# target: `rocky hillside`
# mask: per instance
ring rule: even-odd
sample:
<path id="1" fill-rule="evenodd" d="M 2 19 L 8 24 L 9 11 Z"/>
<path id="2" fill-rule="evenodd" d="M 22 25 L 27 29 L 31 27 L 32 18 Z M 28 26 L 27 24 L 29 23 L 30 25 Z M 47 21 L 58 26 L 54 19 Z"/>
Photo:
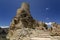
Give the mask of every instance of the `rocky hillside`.
<path id="1" fill-rule="evenodd" d="M 19 8 L 17 10 L 16 16 L 12 20 L 10 24 L 10 28 L 9 28 L 9 31 L 6 37 L 7 39 L 9 39 L 9 40 L 34 40 L 34 38 L 50 38 L 50 40 L 59 40 L 60 39 L 59 37 L 60 37 L 59 35 L 60 35 L 60 31 L 59 30 L 60 30 L 60 27 L 59 26 L 56 27 L 56 26 L 53 25 L 57 25 L 54 23 L 52 24 L 52 27 L 48 28 L 47 25 L 44 22 L 40 22 L 35 20 L 34 18 L 31 16 L 31 14 L 30 14 L 30 5 L 28 3 L 22 3 L 21 8 Z M 59 28 L 57 29 L 57 28 Z M 57 36 L 59 36 L 57 37 Z M 58 33 L 59 32 L 59 33 Z M 32 38 L 33 38 L 33 39 Z M 36 40 L 36 39 L 35 40 Z"/>
<path id="2" fill-rule="evenodd" d="M 8 32 L 8 28 L 0 28 L 0 40 L 7 40 L 6 37 L 6 36 Z"/>

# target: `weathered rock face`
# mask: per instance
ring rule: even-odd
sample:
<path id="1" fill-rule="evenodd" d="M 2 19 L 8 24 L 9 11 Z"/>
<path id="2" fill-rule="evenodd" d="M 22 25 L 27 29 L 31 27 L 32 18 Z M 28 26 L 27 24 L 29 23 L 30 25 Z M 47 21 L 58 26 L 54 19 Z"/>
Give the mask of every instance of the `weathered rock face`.
<path id="1" fill-rule="evenodd" d="M 23 3 L 21 9 L 20 7 L 17 11 L 17 14 L 16 15 L 12 21 L 11 25 L 10 26 L 12 27 L 11 30 L 14 26 L 16 28 L 26 27 L 27 29 L 27 27 L 31 28 L 32 27 L 33 29 L 33 25 L 35 21 L 30 14 L 29 5 L 27 3 Z M 19 27 L 17 27 L 17 26 L 18 26 Z"/>
<path id="2" fill-rule="evenodd" d="M 6 37 L 6 36 L 8 32 L 8 28 L 0 28 L 0 40 L 7 40 Z"/>
<path id="3" fill-rule="evenodd" d="M 52 32 L 51 30 L 52 35 L 60 36 L 60 24 L 57 24 L 55 21 L 52 25 Z"/>
<path id="4" fill-rule="evenodd" d="M 7 39 L 12 40 L 31 40 L 31 38 L 38 37 L 43 38 L 47 38 L 48 37 L 52 39 L 53 37 L 50 36 L 50 33 L 52 32 L 52 28 L 50 29 L 51 31 L 47 31 L 48 29 L 47 25 L 43 22 L 39 22 L 33 19 L 33 18 L 30 13 L 30 7 L 28 3 L 22 3 L 22 4 L 21 8 L 18 9 L 16 15 L 12 20 L 11 24 L 10 25 L 9 31 L 7 35 Z"/>
<path id="5" fill-rule="evenodd" d="M 16 16 L 13 19 L 10 25 L 9 32 L 7 36 L 7 38 L 9 38 L 10 39 L 11 37 L 15 36 L 15 33 L 17 29 L 20 32 L 18 29 L 22 30 L 22 28 L 31 28 L 31 29 L 36 29 L 36 28 L 40 30 L 43 30 L 45 26 L 44 23 L 41 22 L 41 23 L 39 23 L 37 21 L 33 19 L 33 17 L 31 16 L 31 14 L 30 14 L 30 10 L 29 11 L 30 7 L 29 4 L 26 3 L 22 3 L 22 5 L 21 8 L 18 9 L 17 11 Z M 21 31 L 25 33 L 25 31 Z M 41 27 L 40 26 L 41 26 Z M 39 28 L 40 28 L 40 29 Z M 24 29 L 23 29 L 24 30 Z M 28 31 L 28 30 L 27 30 Z M 17 34 L 17 33 L 16 34 Z"/>
<path id="6" fill-rule="evenodd" d="M 38 37 L 43 37 L 48 38 L 46 37 L 51 37 L 48 33 L 41 30 L 34 29 L 28 28 L 21 28 L 23 29 L 19 29 L 15 31 L 14 31 L 13 35 L 14 33 L 14 35 L 10 37 L 10 40 L 31 40 L 31 38 Z"/>
<path id="7" fill-rule="evenodd" d="M 18 30 L 16 29 L 27 28 L 32 28 L 33 29 L 37 26 L 38 26 L 36 22 L 30 14 L 29 5 L 30 4 L 24 3 L 23 2 L 21 8 L 18 9 L 17 12 L 16 16 L 14 17 L 10 25 L 10 27 L 9 31 L 8 36 L 11 37 L 14 35 L 14 31 Z M 35 24 L 35 25 L 34 26 L 34 24 Z"/>

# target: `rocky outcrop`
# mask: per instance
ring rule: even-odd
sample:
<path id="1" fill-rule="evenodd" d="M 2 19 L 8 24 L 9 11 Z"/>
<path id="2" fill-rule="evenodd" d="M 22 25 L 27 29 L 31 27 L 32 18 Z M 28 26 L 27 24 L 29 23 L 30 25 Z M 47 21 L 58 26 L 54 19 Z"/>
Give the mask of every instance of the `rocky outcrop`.
<path id="1" fill-rule="evenodd" d="M 33 19 L 33 17 L 31 16 L 31 14 L 30 14 L 30 7 L 28 3 L 22 3 L 22 5 L 21 8 L 18 9 L 15 17 L 13 18 L 12 22 L 11 21 L 10 28 L 9 28 L 9 33 L 8 33 L 7 38 L 11 39 L 11 37 L 15 36 L 15 34 L 14 34 L 16 31 L 19 31 L 19 32 L 21 31 L 25 33 L 25 30 L 23 29 L 27 28 L 31 30 L 33 30 L 33 29 L 45 30 L 45 28 L 48 28 L 46 27 L 45 23 L 42 22 L 38 22 L 37 21 Z M 26 36 L 25 34 L 22 33 L 21 35 L 25 35 Z M 28 32 L 26 33 L 28 35 L 27 33 L 30 33 Z M 16 34 L 18 34 L 18 32 Z M 18 30 L 18 29 L 20 29 Z M 28 30 L 27 30 L 28 31 Z M 16 40 L 17 40 L 17 39 Z"/>
<path id="2" fill-rule="evenodd" d="M 17 13 L 13 20 L 12 21 L 10 26 L 11 26 L 10 29 L 12 29 L 12 28 L 22 28 L 22 27 L 26 27 L 26 28 L 29 27 L 29 28 L 33 28 L 35 21 L 32 16 L 30 15 L 29 5 L 27 3 L 24 3 L 22 4 L 22 7 L 17 10 Z M 25 7 L 25 6 L 27 6 Z M 28 7 L 26 8 L 26 7 Z"/>
<path id="3" fill-rule="evenodd" d="M 8 32 L 8 28 L 0 28 L 0 40 L 7 40 L 6 37 L 6 36 Z"/>
<path id="4" fill-rule="evenodd" d="M 50 36 L 52 33 L 54 29 L 51 27 L 48 31 L 48 29 L 47 25 L 43 22 L 39 22 L 34 19 L 33 18 L 30 13 L 30 7 L 28 3 L 22 3 L 22 4 L 21 8 L 18 8 L 17 11 L 16 15 L 12 20 L 10 24 L 9 32 L 8 33 L 6 37 L 8 38 L 6 39 L 13 40 L 32 40 L 30 39 L 36 37 L 43 38 L 48 38 L 55 39 L 51 36 Z"/>
<path id="5" fill-rule="evenodd" d="M 8 28 L 0 28 L 0 34 L 7 34 L 8 32 Z"/>
<path id="6" fill-rule="evenodd" d="M 53 22 L 52 25 L 52 32 L 51 30 L 52 36 L 60 36 L 60 24 L 58 24 L 55 22 Z"/>

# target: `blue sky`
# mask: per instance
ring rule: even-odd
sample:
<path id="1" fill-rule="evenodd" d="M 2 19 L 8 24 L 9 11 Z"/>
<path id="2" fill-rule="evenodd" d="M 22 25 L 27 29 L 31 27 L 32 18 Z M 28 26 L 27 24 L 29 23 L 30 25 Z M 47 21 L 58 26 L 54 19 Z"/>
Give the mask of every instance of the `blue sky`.
<path id="1" fill-rule="evenodd" d="M 7 25 L 9 25 L 11 21 L 16 14 L 16 10 L 21 6 L 22 2 L 28 2 L 30 4 L 30 8 L 31 14 L 33 17 L 35 19 L 39 21 L 50 22 L 56 22 L 60 24 L 60 0 L 0 0 L 0 26 Z"/>

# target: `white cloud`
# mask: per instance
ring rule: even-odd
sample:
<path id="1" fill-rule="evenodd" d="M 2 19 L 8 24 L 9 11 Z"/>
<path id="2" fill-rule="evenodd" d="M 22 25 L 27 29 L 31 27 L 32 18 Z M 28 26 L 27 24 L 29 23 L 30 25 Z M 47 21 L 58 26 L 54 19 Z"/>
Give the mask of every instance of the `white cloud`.
<path id="1" fill-rule="evenodd" d="M 51 25 L 52 23 L 53 22 L 48 22 L 47 24 L 47 22 L 44 24 Z"/>
<path id="2" fill-rule="evenodd" d="M 9 26 L 0 26 L 2 28 L 9 28 Z"/>
<path id="3" fill-rule="evenodd" d="M 49 8 L 46 8 L 46 10 L 49 10 Z"/>

